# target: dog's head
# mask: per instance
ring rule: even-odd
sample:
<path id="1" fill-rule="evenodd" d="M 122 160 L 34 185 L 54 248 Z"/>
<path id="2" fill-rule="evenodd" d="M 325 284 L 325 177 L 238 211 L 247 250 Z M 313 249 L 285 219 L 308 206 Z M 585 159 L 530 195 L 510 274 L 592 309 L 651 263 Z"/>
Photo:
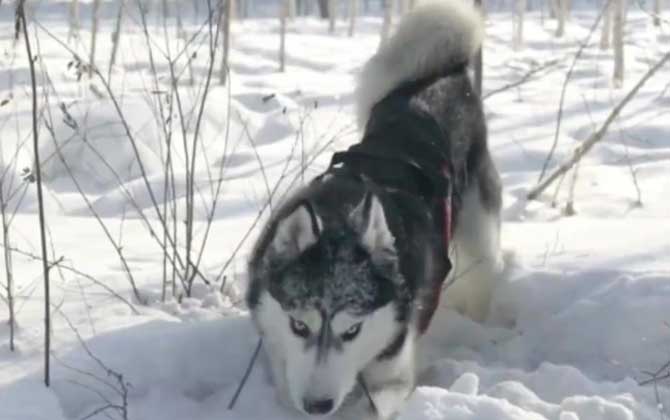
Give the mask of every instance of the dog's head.
<path id="1" fill-rule="evenodd" d="M 403 334 L 408 315 L 409 299 L 398 266 L 398 258 L 393 238 L 379 198 L 368 192 L 361 202 L 345 213 L 344 220 L 330 225 L 325 223 L 306 200 L 298 203 L 270 226 L 265 248 L 257 252 L 257 261 L 252 261 L 251 273 L 258 284 L 249 292 L 248 300 L 258 326 L 271 350 L 281 353 L 270 357 L 281 366 L 274 366 L 274 371 L 287 388 L 288 397 L 296 408 L 311 415 L 326 415 L 335 411 L 354 387 L 359 373 Z"/>

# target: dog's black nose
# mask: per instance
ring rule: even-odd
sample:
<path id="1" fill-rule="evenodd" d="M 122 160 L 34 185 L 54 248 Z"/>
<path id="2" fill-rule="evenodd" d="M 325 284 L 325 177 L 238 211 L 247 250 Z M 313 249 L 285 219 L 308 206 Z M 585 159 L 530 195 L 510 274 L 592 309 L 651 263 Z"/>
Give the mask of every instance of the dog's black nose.
<path id="1" fill-rule="evenodd" d="M 303 404 L 304 408 L 307 413 L 317 415 L 321 415 L 329 413 L 333 408 L 334 403 L 333 399 L 314 400 L 304 399 Z"/>

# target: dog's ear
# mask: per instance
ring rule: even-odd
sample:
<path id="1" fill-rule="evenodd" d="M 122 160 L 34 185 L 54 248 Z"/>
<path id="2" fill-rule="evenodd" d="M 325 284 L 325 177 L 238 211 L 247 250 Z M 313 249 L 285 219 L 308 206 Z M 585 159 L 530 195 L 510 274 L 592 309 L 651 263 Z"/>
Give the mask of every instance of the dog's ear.
<path id="1" fill-rule="evenodd" d="M 274 236 L 269 246 L 275 253 L 291 257 L 299 255 L 307 248 L 317 242 L 320 233 L 322 229 L 322 224 L 320 219 L 310 204 L 306 201 L 301 203 L 287 216 L 279 220 L 277 223 Z"/>
<path id="2" fill-rule="evenodd" d="M 350 215 L 350 222 L 360 235 L 362 244 L 371 252 L 382 250 L 393 251 L 395 240 L 388 226 L 383 207 L 379 199 L 373 193 L 366 193 L 363 199 L 353 210 Z"/>

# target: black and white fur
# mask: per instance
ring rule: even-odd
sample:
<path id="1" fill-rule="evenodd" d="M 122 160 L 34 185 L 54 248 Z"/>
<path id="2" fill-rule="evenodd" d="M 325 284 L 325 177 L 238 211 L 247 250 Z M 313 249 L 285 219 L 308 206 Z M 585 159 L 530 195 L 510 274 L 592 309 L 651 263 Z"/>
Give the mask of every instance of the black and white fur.
<path id="1" fill-rule="evenodd" d="M 288 406 L 311 415 L 336 415 L 346 419 L 393 418 L 415 386 L 415 346 L 423 330 L 422 321 L 430 320 L 446 274 L 456 279 L 446 294 L 448 304 L 477 320 L 486 318 L 493 282 L 499 263 L 499 213 L 501 204 L 499 180 L 487 148 L 485 123 L 479 98 L 473 93 L 466 65 L 481 43 L 483 28 L 479 13 L 462 0 L 445 0 L 416 7 L 399 25 L 393 37 L 363 67 L 357 90 L 358 118 L 365 131 L 363 141 L 374 153 L 380 140 L 399 150 L 409 145 L 411 151 L 417 139 L 398 137 L 397 130 L 386 130 L 384 120 L 394 121 L 393 109 L 406 109 L 408 133 L 424 128 L 411 125 L 427 117 L 439 128 L 439 138 L 432 139 L 450 164 L 449 182 L 453 193 L 453 243 L 444 245 L 441 193 L 421 196 L 414 187 L 394 183 L 394 165 L 336 165 L 293 196 L 276 211 L 254 248 L 249 265 L 250 280 L 247 302 L 261 336 L 280 400 Z"/>

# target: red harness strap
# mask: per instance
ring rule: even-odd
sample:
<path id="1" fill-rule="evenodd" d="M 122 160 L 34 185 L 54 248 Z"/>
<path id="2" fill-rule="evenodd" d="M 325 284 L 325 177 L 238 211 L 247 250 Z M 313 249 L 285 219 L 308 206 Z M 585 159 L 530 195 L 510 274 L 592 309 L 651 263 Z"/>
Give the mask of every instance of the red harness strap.
<path id="1" fill-rule="evenodd" d="M 445 279 L 442 278 L 433 280 L 434 288 L 430 301 L 419 318 L 419 333 L 422 334 L 427 330 L 434 314 L 439 304 L 443 287 L 443 283 Z M 448 190 L 443 201 L 442 209 L 443 221 L 443 236 L 445 257 L 448 261 L 449 246 L 452 238 L 453 229 L 452 196 L 452 189 L 450 184 Z M 450 174 L 448 166 L 444 165 L 442 169 L 444 175 L 446 179 L 450 179 Z"/>
<path id="2" fill-rule="evenodd" d="M 444 223 L 443 234 L 446 256 L 448 259 L 448 251 L 451 240 L 452 234 L 452 189 L 450 185 L 444 200 L 443 209 L 443 221 Z M 441 168 L 446 179 L 450 179 L 450 173 L 447 165 L 445 165 Z"/>

